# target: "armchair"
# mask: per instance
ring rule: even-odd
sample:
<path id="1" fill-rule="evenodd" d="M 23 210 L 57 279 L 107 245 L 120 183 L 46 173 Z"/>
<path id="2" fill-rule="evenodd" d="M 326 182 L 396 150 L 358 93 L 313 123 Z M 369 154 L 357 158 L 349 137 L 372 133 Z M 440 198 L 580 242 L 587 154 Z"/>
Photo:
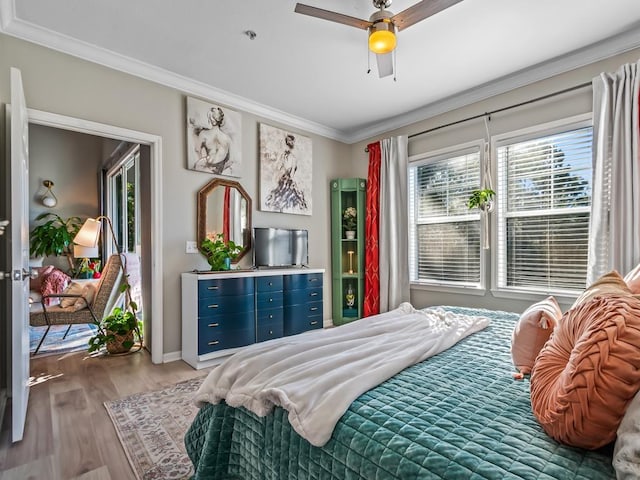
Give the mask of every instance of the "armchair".
<path id="1" fill-rule="evenodd" d="M 89 302 L 85 302 L 86 306 L 78 310 L 69 307 L 53 306 L 47 306 L 45 300 L 50 297 L 69 298 L 85 298 L 79 294 L 56 294 L 43 296 L 41 303 L 41 308 L 30 312 L 30 326 L 48 326 L 33 354 L 37 354 L 52 325 L 69 325 L 65 337 L 72 325 L 77 324 L 98 324 L 117 304 L 122 294 L 120 288 L 124 278 L 121 255 L 115 254 L 109 257 L 104 268 L 93 299 Z"/>

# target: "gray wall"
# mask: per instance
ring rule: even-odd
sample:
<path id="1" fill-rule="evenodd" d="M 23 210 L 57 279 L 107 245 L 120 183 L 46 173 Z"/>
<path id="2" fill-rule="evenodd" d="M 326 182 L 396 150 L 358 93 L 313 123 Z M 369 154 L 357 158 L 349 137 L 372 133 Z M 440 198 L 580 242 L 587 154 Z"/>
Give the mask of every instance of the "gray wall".
<path id="1" fill-rule="evenodd" d="M 0 35 L 0 103 L 9 102 L 9 67 L 14 66 L 22 71 L 26 100 L 31 108 L 154 134 L 162 137 L 162 184 L 163 200 L 162 225 L 164 274 L 162 292 L 152 292 L 162 296 L 164 309 L 164 353 L 175 352 L 181 349 L 180 273 L 194 269 L 206 269 L 208 265 L 200 254 L 185 254 L 185 242 L 196 238 L 196 192 L 213 177 L 186 169 L 185 96 L 182 92 L 166 87 L 4 35 Z M 330 262 L 329 183 L 330 179 L 350 174 L 351 148 L 345 144 L 304 132 L 313 141 L 313 216 L 302 216 L 270 213 L 257 211 L 258 187 L 258 123 L 263 122 L 287 129 L 287 125 L 282 125 L 242 112 L 242 149 L 244 166 L 242 177 L 238 179 L 254 201 L 253 222 L 254 226 L 272 226 L 305 228 L 309 230 L 311 266 L 328 269 L 325 276 L 325 317 L 330 319 Z M 5 127 L 3 117 L 0 129 Z"/>
<path id="2" fill-rule="evenodd" d="M 366 176 L 368 164 L 368 157 L 364 150 L 367 144 L 393 135 L 411 135 L 438 126 L 462 119 L 523 102 L 590 81 L 601 72 L 612 72 L 625 63 L 637 61 L 640 56 L 640 49 L 631 51 L 513 91 L 455 110 L 425 120 L 352 145 L 353 176 Z M 493 115 L 490 122 L 490 131 L 492 135 L 508 132 L 580 114 L 592 112 L 592 99 L 591 88 L 586 88 L 547 100 Z M 411 302 L 417 307 L 446 304 L 521 312 L 534 302 L 530 299 L 524 300 L 500 298 L 494 297 L 490 291 L 491 282 L 492 250 L 490 250 L 485 266 L 487 291 L 484 296 L 480 296 L 438 292 L 430 291 L 424 287 L 411 287 Z M 409 155 L 415 155 L 484 138 L 485 134 L 484 122 L 480 119 L 464 123 L 457 126 L 444 128 L 435 132 L 415 137 L 409 140 Z M 563 303 L 563 310 L 570 308 L 570 303 Z"/>
<path id="3" fill-rule="evenodd" d="M 44 212 L 52 212 L 65 219 L 75 215 L 83 219 L 97 216 L 99 212 L 99 200 L 98 177 L 102 154 L 102 138 L 81 133 L 38 125 L 31 124 L 29 128 L 29 189 L 30 195 L 29 210 L 30 230 L 39 222 L 35 222 L 35 217 Z M 45 179 L 55 182 L 52 190 L 59 201 L 54 208 L 45 207 L 42 203 L 41 198 L 46 189 L 42 184 Z M 45 264 L 53 264 L 67 271 L 69 265 L 66 259 L 53 257 L 45 259 Z"/>

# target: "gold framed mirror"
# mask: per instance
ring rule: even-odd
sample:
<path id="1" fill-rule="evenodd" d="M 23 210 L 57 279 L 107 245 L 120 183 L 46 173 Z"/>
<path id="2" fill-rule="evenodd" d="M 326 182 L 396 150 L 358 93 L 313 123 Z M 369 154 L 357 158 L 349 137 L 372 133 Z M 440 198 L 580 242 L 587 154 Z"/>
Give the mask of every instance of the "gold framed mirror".
<path id="1" fill-rule="evenodd" d="M 201 244 L 205 238 L 214 239 L 218 234 L 222 234 L 227 239 L 242 247 L 242 251 L 234 261 L 235 264 L 251 249 L 251 198 L 238 182 L 216 178 L 205 185 L 198 193 L 197 216 L 198 229 L 197 236 L 198 247 L 201 251 Z"/>

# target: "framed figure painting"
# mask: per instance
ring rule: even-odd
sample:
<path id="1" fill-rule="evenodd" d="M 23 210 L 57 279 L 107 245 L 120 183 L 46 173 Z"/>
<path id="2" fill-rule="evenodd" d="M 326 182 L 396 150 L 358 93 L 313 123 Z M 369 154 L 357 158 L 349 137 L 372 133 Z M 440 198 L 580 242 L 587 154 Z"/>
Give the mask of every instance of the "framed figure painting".
<path id="1" fill-rule="evenodd" d="M 238 112 L 193 98 L 187 96 L 187 167 L 190 169 L 213 174 L 237 177 L 241 175 L 241 116 Z"/>
<path id="2" fill-rule="evenodd" d="M 308 215 L 312 215 L 312 143 L 310 138 L 260 123 L 260 208 L 264 211 Z"/>

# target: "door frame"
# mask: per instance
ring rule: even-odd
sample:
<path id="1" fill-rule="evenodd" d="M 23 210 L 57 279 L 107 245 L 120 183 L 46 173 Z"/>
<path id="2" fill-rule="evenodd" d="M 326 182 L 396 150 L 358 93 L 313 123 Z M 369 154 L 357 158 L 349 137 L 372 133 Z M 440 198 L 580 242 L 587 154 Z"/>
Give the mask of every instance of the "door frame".
<path id="1" fill-rule="evenodd" d="M 150 158 L 151 190 L 150 195 L 151 225 L 151 243 L 148 247 L 150 252 L 151 264 L 151 303 L 150 307 L 151 329 L 151 355 L 152 363 L 157 364 L 163 363 L 164 358 L 163 343 L 163 289 L 162 220 L 162 137 L 160 136 L 133 130 L 48 112 L 28 108 L 28 117 L 29 123 L 82 133 L 150 146 Z"/>

